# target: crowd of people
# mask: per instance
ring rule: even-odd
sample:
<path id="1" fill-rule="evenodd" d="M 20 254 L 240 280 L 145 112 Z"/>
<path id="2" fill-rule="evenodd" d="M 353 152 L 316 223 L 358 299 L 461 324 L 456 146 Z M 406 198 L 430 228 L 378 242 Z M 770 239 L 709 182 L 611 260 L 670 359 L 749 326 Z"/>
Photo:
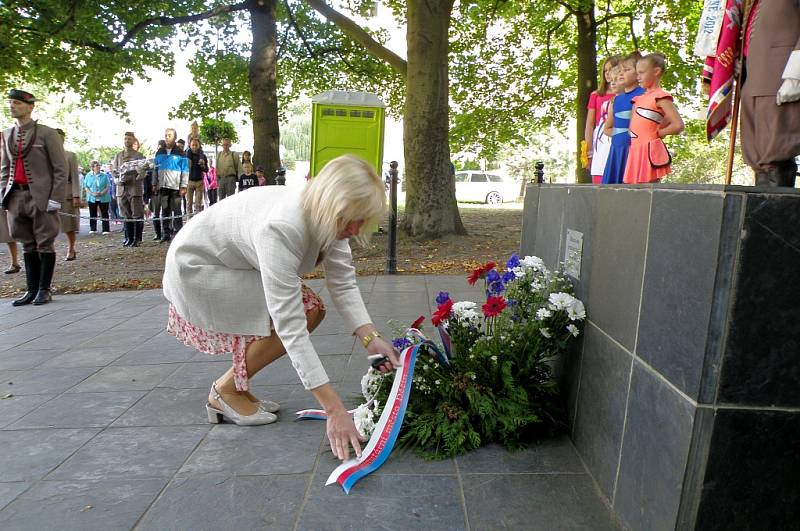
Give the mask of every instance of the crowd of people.
<path id="1" fill-rule="evenodd" d="M 54 189 L 62 189 L 64 194 L 56 194 L 58 208 L 47 211 L 56 215 L 57 229 L 66 235 L 67 249 L 64 260 L 71 261 L 77 259 L 76 236 L 80 229 L 81 205 L 87 206 L 89 211 L 89 234 L 112 234 L 111 224 L 122 224 L 123 239 L 121 246 L 138 247 L 142 242 L 145 220 L 150 219 L 156 241 L 169 242 L 182 227 L 184 221 L 220 200 L 254 187 L 272 185 L 286 185 L 286 171 L 282 164 L 276 175 L 267 177 L 262 166 L 254 166 L 250 151 L 244 151 L 241 155 L 231 150 L 231 139 L 224 139 L 216 161 L 205 154 L 199 136 L 199 129 L 195 121 L 189 134 L 188 148 L 185 140 L 177 138 L 175 128 L 166 129 L 164 139 L 159 141 L 154 158 L 148 159 L 140 151 L 140 143 L 133 132 L 125 132 L 122 149 L 111 161 L 92 160 L 87 170 L 79 166 L 76 155 L 62 148 L 66 133 L 56 128 L 66 164 L 62 167 L 48 159 L 48 165 L 58 167 L 52 172 Z M 16 144 L 27 141 L 19 136 L 28 129 L 15 127 L 2 139 L 7 146 L 2 188 L 10 198 L 8 186 L 27 191 L 29 186 L 16 164 L 25 169 L 26 152 Z M 17 244 L 6 209 L 0 209 L 0 241 L 9 247 L 11 263 L 4 273 L 13 274 L 22 271 Z M 36 99 L 25 91 L 12 91 L 8 99 L 23 112 L 31 111 Z M 29 114 L 22 117 L 25 124 L 35 134 L 50 129 L 32 120 Z M 60 158 L 60 154 L 47 153 L 48 157 Z M 48 249 L 46 258 L 49 264 L 51 254 Z M 27 139 L 31 147 L 34 138 Z M 17 162 L 10 164 L 15 157 Z"/>
<path id="2" fill-rule="evenodd" d="M 663 140 L 666 136 L 680 134 L 684 129 L 684 124 L 673 102 L 672 96 L 661 88 L 661 80 L 666 68 L 665 56 L 659 53 L 642 56 L 638 51 L 625 56 L 613 56 L 603 61 L 600 87 L 590 95 L 585 134 L 586 155 L 585 162 L 595 184 L 629 184 L 658 182 L 671 172 L 671 157 Z"/>

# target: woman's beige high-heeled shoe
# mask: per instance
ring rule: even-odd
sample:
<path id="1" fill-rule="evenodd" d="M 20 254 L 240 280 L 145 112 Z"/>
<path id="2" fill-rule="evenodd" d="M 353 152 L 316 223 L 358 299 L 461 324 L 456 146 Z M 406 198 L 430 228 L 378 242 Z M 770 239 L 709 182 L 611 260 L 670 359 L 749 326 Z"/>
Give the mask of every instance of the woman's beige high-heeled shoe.
<path id="1" fill-rule="evenodd" d="M 211 391 L 212 396 L 220 406 L 220 410 L 207 403 L 206 408 L 209 422 L 216 425 L 225 419 L 238 425 L 247 426 L 262 425 L 272 423 L 278 420 L 276 415 L 260 407 L 256 413 L 252 415 L 242 415 L 226 404 L 217 390 L 215 384 L 212 384 Z"/>

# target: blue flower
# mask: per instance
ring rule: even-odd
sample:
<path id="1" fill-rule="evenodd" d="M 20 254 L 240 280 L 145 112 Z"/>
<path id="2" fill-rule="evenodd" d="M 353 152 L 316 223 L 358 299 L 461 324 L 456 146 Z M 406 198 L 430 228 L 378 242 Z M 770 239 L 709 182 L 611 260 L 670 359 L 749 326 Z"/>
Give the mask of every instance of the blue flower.
<path id="1" fill-rule="evenodd" d="M 520 263 L 520 261 L 519 257 L 517 253 L 513 253 L 510 258 L 507 262 L 507 265 L 506 263 L 508 269 L 512 269 L 518 267 Z"/>
<path id="2" fill-rule="evenodd" d="M 496 270 L 492 269 L 487 275 L 486 278 L 487 282 L 492 283 L 501 280 L 501 278 L 499 274 Z"/>
<path id="3" fill-rule="evenodd" d="M 508 283 L 516 279 L 516 276 L 514 272 L 509 270 L 510 271 L 507 271 L 503 274 L 502 279 L 504 283 Z"/>
<path id="4" fill-rule="evenodd" d="M 498 294 L 502 293 L 505 289 L 505 286 L 502 281 L 498 280 L 499 281 L 492 282 L 489 287 L 489 290 L 491 293 Z"/>
<path id="5" fill-rule="evenodd" d="M 442 304 L 446 302 L 446 301 L 450 299 L 449 294 L 448 292 L 440 291 L 438 295 L 435 300 L 437 304 Z"/>
<path id="6" fill-rule="evenodd" d="M 402 338 L 398 338 L 394 339 L 392 343 L 395 348 L 399 350 L 403 349 L 409 346 L 411 346 L 411 343 L 407 338 L 403 337 Z"/>

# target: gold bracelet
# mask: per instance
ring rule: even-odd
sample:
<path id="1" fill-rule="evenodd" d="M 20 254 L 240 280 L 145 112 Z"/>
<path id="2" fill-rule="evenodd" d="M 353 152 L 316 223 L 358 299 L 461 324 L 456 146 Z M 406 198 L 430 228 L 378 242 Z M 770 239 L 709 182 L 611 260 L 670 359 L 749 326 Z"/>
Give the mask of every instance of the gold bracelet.
<path id="1" fill-rule="evenodd" d="M 370 343 L 376 338 L 381 337 L 381 336 L 378 331 L 375 330 L 365 336 L 360 338 L 365 349 L 366 348 L 367 348 Z"/>

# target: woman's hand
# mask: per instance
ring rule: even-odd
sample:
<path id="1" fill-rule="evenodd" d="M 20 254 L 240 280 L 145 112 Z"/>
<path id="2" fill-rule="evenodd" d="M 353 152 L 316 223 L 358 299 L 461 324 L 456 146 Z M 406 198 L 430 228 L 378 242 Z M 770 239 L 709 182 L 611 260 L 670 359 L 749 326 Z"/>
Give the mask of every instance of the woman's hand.
<path id="1" fill-rule="evenodd" d="M 326 431 L 330 444 L 332 452 L 339 460 L 344 461 L 349 458 L 349 447 L 352 446 L 357 457 L 361 457 L 361 447 L 360 443 L 365 441 L 360 436 L 349 413 L 342 406 L 342 408 L 328 414 Z"/>
<path id="2" fill-rule="evenodd" d="M 375 368 L 383 373 L 390 372 L 401 365 L 400 359 L 398 354 L 391 344 L 381 337 L 377 337 L 371 340 L 366 349 L 371 356 L 384 356 L 389 359 L 376 367 Z"/>

